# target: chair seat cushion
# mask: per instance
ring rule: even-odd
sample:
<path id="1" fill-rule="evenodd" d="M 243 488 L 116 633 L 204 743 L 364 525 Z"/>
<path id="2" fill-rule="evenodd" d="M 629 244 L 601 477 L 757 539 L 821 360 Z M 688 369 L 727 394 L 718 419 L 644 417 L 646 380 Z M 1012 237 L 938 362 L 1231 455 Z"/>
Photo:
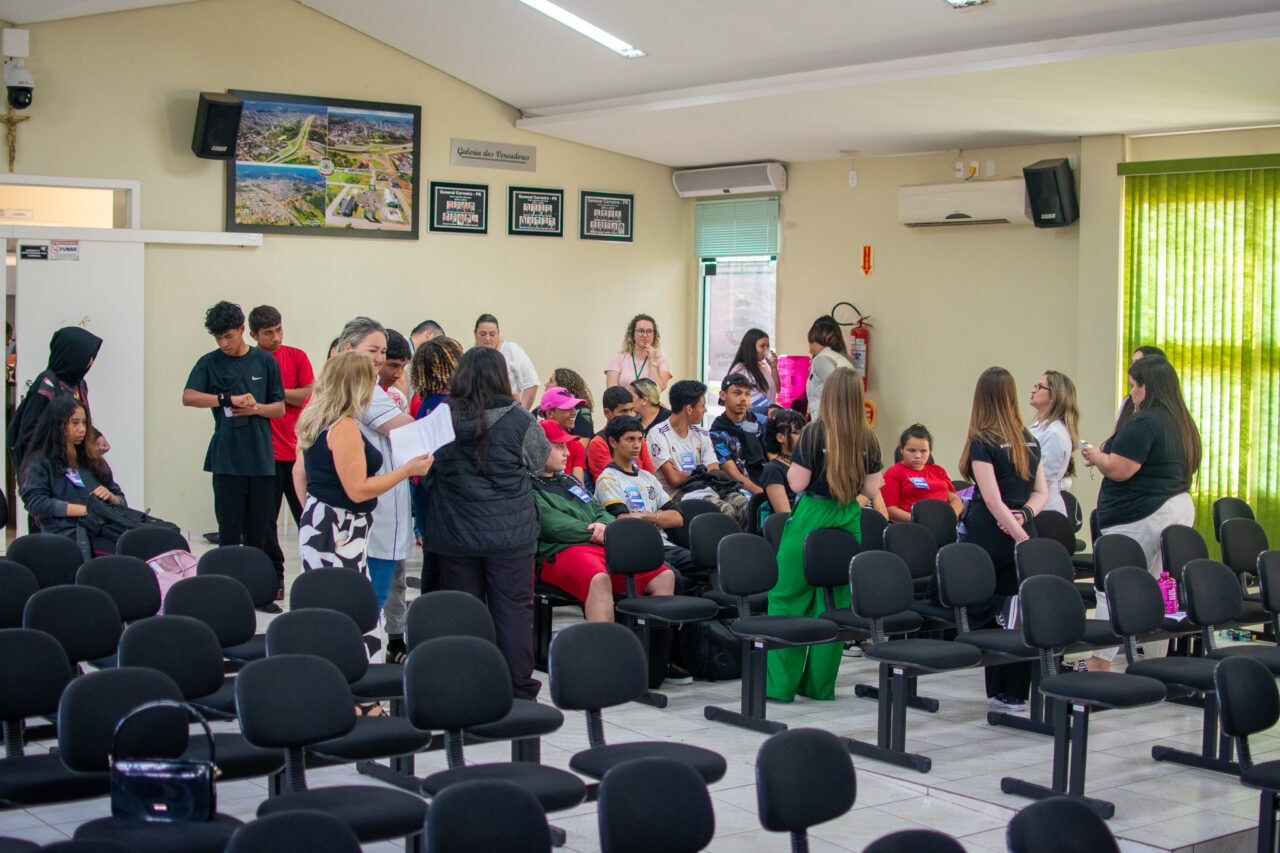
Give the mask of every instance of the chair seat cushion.
<path id="1" fill-rule="evenodd" d="M 1256 764 L 1242 772 L 1240 778 L 1241 783 L 1249 787 L 1280 792 L 1280 759 Z"/>
<path id="2" fill-rule="evenodd" d="M 890 635 L 908 634 L 918 631 L 923 624 L 923 618 L 916 611 L 910 610 L 890 615 L 883 620 L 884 631 Z M 833 622 L 843 629 L 861 631 L 870 635 L 872 631 L 872 622 L 870 618 L 858 616 L 849 608 L 825 611 L 819 617 Z"/>
<path id="3" fill-rule="evenodd" d="M 350 685 L 352 695 L 360 699 L 388 699 L 402 697 L 404 693 L 403 678 L 403 665 L 385 663 L 383 664 L 370 664 L 364 676 Z"/>
<path id="4" fill-rule="evenodd" d="M 421 798 L 406 792 L 383 787 L 365 786 L 333 786 L 283 794 L 263 801 L 256 812 L 259 817 L 278 812 L 301 810 L 319 810 L 332 815 L 348 825 L 362 843 L 411 835 L 422 831 L 428 806 Z"/>
<path id="5" fill-rule="evenodd" d="M 436 773 L 423 780 L 422 790 L 432 797 L 450 785 L 466 781 L 499 779 L 514 782 L 534 794 L 547 812 L 573 808 L 586 798 L 586 786 L 580 778 L 569 772 L 537 764 L 522 762 L 513 763 L 469 765 Z"/>
<path id="6" fill-rule="evenodd" d="M 1215 663 L 1212 659 L 1192 657 L 1166 657 L 1139 660 L 1127 666 L 1125 673 L 1153 678 L 1165 684 L 1180 686 L 1203 692 L 1213 692 L 1215 688 L 1213 674 Z"/>
<path id="7" fill-rule="evenodd" d="M 347 735 L 307 746 L 307 750 L 322 756 L 350 761 L 364 760 L 410 754 L 425 749 L 431 739 L 430 733 L 416 728 L 406 718 L 390 716 L 357 718 L 355 727 Z"/>
<path id="8" fill-rule="evenodd" d="M 42 753 L 15 757 L 0 761 L 0 800 L 17 805 L 36 805 L 105 796 L 109 791 L 109 774 L 105 772 L 82 773 L 69 770 L 57 754 Z"/>
<path id="9" fill-rule="evenodd" d="M 510 740 L 537 737 L 555 732 L 562 727 L 565 717 L 559 709 L 533 700 L 515 699 L 511 710 L 506 717 L 495 722 L 466 729 L 467 734 L 490 740 Z"/>
<path id="10" fill-rule="evenodd" d="M 949 625 L 954 624 L 954 609 L 925 600 L 916 600 L 912 604 L 910 609 L 926 619 Z"/>
<path id="11" fill-rule="evenodd" d="M 216 814 L 211 821 L 195 823 L 163 823 L 121 819 L 110 817 L 90 821 L 79 826 L 74 833 L 75 840 L 94 840 L 114 842 L 138 853 L 169 853 L 180 850 L 184 853 L 221 853 L 234 832 L 242 825 L 241 821 L 222 814 Z"/>
<path id="12" fill-rule="evenodd" d="M 907 667 L 935 672 L 977 666 L 981 659 L 981 652 L 972 645 L 939 640 L 910 638 L 873 644 L 864 648 L 864 656 L 882 663 L 902 665 Z"/>
<path id="13" fill-rule="evenodd" d="M 675 623 L 698 621 L 714 618 L 719 608 L 715 602 L 702 597 L 674 596 L 641 596 L 623 599 L 615 603 L 615 611 L 629 615 L 646 617 L 656 621 Z"/>
<path id="14" fill-rule="evenodd" d="M 1121 643 L 1121 639 L 1115 634 L 1109 620 L 1087 619 L 1085 625 L 1085 630 L 1081 640 L 1083 644 L 1103 647 L 1116 646 Z"/>
<path id="15" fill-rule="evenodd" d="M 1126 708 L 1161 702 L 1167 697 L 1166 686 L 1153 678 L 1110 672 L 1074 672 L 1049 677 L 1041 682 L 1040 689 L 1043 694 L 1056 699 L 1103 708 Z"/>
<path id="16" fill-rule="evenodd" d="M 281 770 L 284 764 L 284 750 L 263 749 L 252 745 L 238 732 L 220 732 L 214 734 L 216 763 L 224 778 L 230 779 L 264 777 Z M 208 759 L 208 751 L 204 736 L 192 735 L 183 757 L 193 759 Z"/>
<path id="17" fill-rule="evenodd" d="M 676 760 L 693 767 L 707 784 L 712 784 L 724 777 L 727 769 L 726 759 L 719 754 L 707 749 L 686 744 L 662 741 L 612 744 L 590 749 L 574 754 L 569 764 L 573 770 L 595 779 L 601 779 L 608 770 L 617 765 L 630 760 L 655 757 Z"/>
<path id="18" fill-rule="evenodd" d="M 221 715 L 233 718 L 237 715 L 235 700 L 235 682 L 234 677 L 226 677 L 220 687 L 212 693 L 205 696 L 190 699 L 191 703 L 197 706 L 202 710 L 211 710 Z"/>
<path id="19" fill-rule="evenodd" d="M 266 639 L 265 634 L 256 634 L 246 642 L 222 648 L 224 656 L 235 661 L 248 662 L 266 657 Z"/>
<path id="20" fill-rule="evenodd" d="M 707 590 L 701 596 L 714 602 L 720 607 L 729 607 L 737 609 L 738 596 L 719 590 Z M 768 602 L 768 592 L 751 595 L 747 597 L 749 611 L 753 614 L 763 614 L 767 612 Z"/>
<path id="21" fill-rule="evenodd" d="M 764 615 L 735 620 L 729 624 L 734 635 L 747 639 L 759 639 L 782 645 L 805 645 L 836 641 L 839 634 L 834 623 L 829 620 L 811 617 L 773 616 Z"/>
<path id="22" fill-rule="evenodd" d="M 1227 657 L 1248 657 L 1266 665 L 1273 674 L 1280 675 L 1280 648 L 1272 645 L 1251 643 L 1220 647 L 1209 653 L 1208 657 L 1214 660 L 1220 660 Z"/>
<path id="23" fill-rule="evenodd" d="M 1038 657 L 1038 651 L 1025 644 L 1022 637 L 1021 631 L 992 628 L 958 633 L 954 639 L 955 642 L 971 645 L 983 651 L 1008 656 L 1034 659 Z"/>

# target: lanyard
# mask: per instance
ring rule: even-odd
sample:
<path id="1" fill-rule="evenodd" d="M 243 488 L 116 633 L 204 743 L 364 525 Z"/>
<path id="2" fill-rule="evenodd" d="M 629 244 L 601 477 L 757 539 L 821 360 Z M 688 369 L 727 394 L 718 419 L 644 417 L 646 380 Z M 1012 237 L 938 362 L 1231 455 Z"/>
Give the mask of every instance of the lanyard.
<path id="1" fill-rule="evenodd" d="M 642 378 L 641 371 L 646 370 L 649 357 L 647 354 L 644 360 L 638 369 L 634 359 L 634 350 L 631 355 L 631 359 L 633 366 L 633 370 L 635 373 L 637 379 Z"/>

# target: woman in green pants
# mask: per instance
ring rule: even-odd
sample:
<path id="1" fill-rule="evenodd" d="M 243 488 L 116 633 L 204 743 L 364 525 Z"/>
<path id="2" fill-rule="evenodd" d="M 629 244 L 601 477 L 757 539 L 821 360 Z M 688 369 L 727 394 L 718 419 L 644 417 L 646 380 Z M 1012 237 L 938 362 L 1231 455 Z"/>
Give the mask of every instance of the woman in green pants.
<path id="1" fill-rule="evenodd" d="M 785 528 L 778 551 L 779 581 L 769 595 L 769 615 L 818 616 L 826 609 L 820 591 L 804 582 L 803 545 L 808 533 L 819 528 L 840 528 L 860 536 L 860 497 L 883 516 L 885 509 L 880 493 L 882 466 L 879 444 L 867 423 L 860 376 L 849 368 L 834 371 L 826 380 L 820 402 L 819 419 L 806 427 L 794 451 L 787 481 L 800 497 Z M 815 646 L 769 651 L 767 697 L 782 701 L 792 701 L 797 693 L 818 700 L 834 700 L 834 687 L 843 644 L 837 642 Z M 849 607 L 848 586 L 835 590 L 836 608 Z"/>

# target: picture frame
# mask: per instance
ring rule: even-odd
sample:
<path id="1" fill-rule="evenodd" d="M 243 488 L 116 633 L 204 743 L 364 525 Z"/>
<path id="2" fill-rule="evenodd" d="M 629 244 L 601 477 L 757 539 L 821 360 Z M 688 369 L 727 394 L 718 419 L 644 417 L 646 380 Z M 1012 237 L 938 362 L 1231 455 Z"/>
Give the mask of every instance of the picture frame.
<path id="1" fill-rule="evenodd" d="M 596 191 L 582 190 L 580 194 L 579 217 L 579 238 L 585 240 L 597 240 L 613 242 L 633 242 L 634 195 Z"/>
<path id="2" fill-rule="evenodd" d="M 487 233 L 488 185 L 471 184 L 436 181 L 431 181 L 429 190 L 430 202 L 430 230 L 434 232 L 483 234 Z"/>
<path id="3" fill-rule="evenodd" d="M 526 187 L 508 186 L 507 235 L 563 237 L 564 190 Z"/>

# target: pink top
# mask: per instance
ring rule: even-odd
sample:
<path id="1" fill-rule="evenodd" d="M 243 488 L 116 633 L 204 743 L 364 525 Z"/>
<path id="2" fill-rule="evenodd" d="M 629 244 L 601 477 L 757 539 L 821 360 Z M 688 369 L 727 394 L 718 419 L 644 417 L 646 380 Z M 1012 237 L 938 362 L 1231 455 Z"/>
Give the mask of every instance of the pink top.
<path id="1" fill-rule="evenodd" d="M 638 378 L 648 378 L 660 383 L 659 371 L 671 374 L 671 369 L 669 361 L 665 356 L 660 354 L 657 358 L 655 372 L 653 359 L 633 359 L 629 353 L 618 352 L 614 354 L 606 368 L 606 372 L 615 370 L 618 374 L 618 384 L 626 387 Z"/>

